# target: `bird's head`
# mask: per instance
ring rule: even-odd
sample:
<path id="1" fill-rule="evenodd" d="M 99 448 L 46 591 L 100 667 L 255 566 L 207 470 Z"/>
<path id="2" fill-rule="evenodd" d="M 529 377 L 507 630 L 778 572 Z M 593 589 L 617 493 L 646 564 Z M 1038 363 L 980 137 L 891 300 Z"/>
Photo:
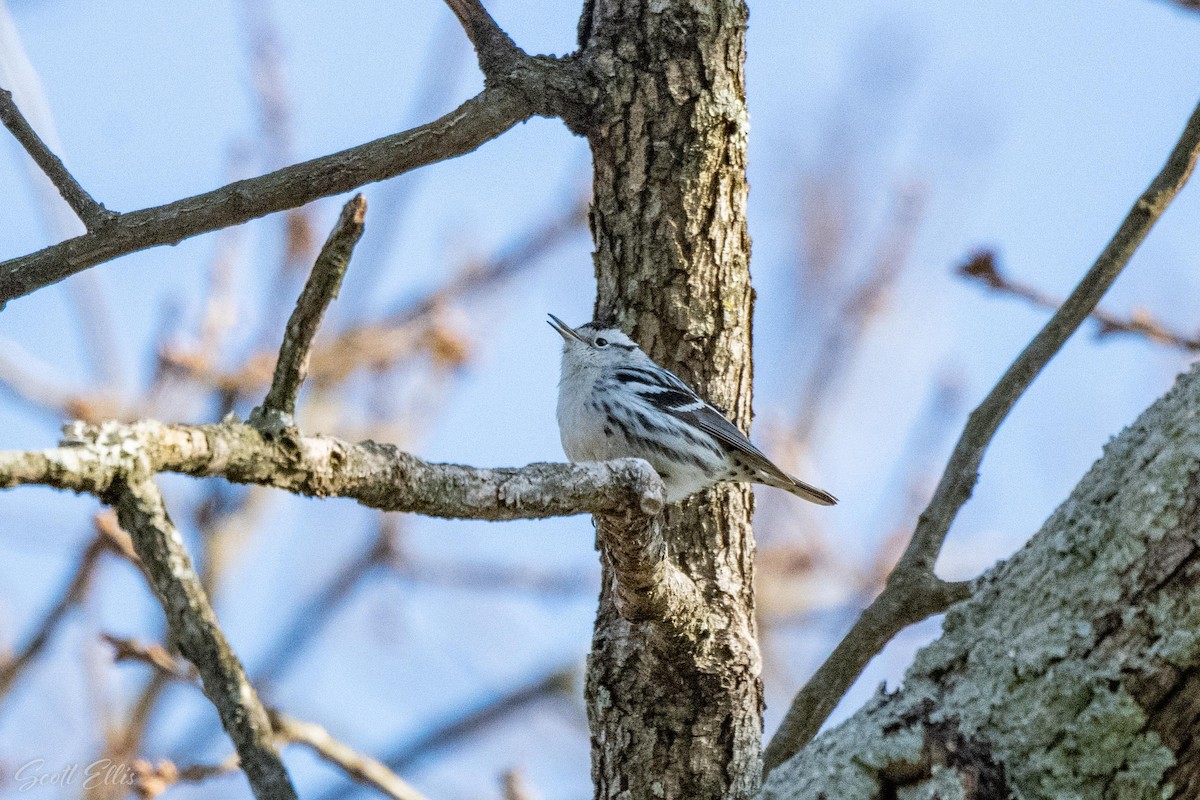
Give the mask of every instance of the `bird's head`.
<path id="1" fill-rule="evenodd" d="M 573 329 L 558 318 L 551 314 L 548 322 L 564 339 L 564 363 L 577 367 L 592 367 L 615 366 L 645 358 L 637 344 L 613 324 L 599 321 L 590 322 Z"/>

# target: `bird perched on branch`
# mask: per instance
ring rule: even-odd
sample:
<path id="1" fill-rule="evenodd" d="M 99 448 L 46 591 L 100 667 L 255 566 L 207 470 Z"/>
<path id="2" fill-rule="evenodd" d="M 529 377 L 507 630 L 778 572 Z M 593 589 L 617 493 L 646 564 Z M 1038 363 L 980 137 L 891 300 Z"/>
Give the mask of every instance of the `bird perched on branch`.
<path id="1" fill-rule="evenodd" d="M 573 462 L 610 460 L 625 457 L 642 457 L 657 471 L 665 486 L 667 503 L 676 502 L 722 481 L 753 482 L 779 488 L 819 505 L 834 505 L 837 501 L 833 495 L 788 475 L 772 463 L 738 428 L 674 374 L 655 363 L 626 335 L 614 326 L 594 321 L 573 329 L 551 314 L 549 323 L 564 339 L 557 411 L 561 439 L 566 456 Z"/>

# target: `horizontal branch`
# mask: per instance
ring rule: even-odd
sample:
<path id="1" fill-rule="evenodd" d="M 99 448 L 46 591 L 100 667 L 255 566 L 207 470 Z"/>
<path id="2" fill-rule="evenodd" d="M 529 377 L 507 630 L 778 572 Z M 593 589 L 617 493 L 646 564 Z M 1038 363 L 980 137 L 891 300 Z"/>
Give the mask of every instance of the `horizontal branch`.
<path id="1" fill-rule="evenodd" d="M 23 296 L 96 265 L 138 251 L 161 245 L 174 245 L 190 237 L 239 224 L 279 211 L 298 207 L 323 197 L 335 195 L 469 152 L 537 113 L 537 105 L 528 98 L 536 89 L 536 80 L 523 92 L 508 84 L 490 87 L 443 117 L 419 127 L 254 178 L 236 182 L 213 191 L 160 206 L 117 215 L 101 228 L 37 252 L 0 263 L 0 304 Z"/>
<path id="2" fill-rule="evenodd" d="M 102 495 L 122 476 L 174 472 L 200 477 L 222 477 L 233 482 L 269 486 L 308 496 L 350 498 L 375 509 L 416 513 L 434 517 L 494 520 L 531 519 L 587 513 L 615 513 L 636 509 L 648 517 L 657 514 L 663 507 L 662 481 L 648 464 L 638 458 L 578 464 L 533 464 L 525 467 L 488 469 L 426 462 L 391 445 L 369 441 L 353 444 L 327 436 L 304 436 L 290 431 L 271 438 L 249 425 L 229 420 L 213 425 L 168 425 L 154 421 L 92 425 L 73 423 L 66 428 L 63 446 L 42 451 L 0 451 L 0 488 L 32 483 Z"/>

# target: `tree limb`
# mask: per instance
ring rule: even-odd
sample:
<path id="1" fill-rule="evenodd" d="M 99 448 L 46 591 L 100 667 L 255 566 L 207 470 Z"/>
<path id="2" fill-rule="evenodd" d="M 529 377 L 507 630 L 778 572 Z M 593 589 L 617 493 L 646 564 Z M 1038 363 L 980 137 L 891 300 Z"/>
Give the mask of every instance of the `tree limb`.
<path id="1" fill-rule="evenodd" d="M 16 105 L 11 92 L 0 86 L 0 120 L 24 148 L 33 160 L 49 179 L 90 232 L 117 216 L 91 197 L 67 170 L 60 158 L 53 153 L 37 134 Z"/>
<path id="2" fill-rule="evenodd" d="M 122 475 L 176 472 L 199 477 L 222 477 L 233 482 L 270 486 L 306 496 L 351 498 L 366 506 L 388 511 L 402 511 L 443 518 L 507 520 L 622 511 L 632 508 L 651 518 L 663 507 L 662 483 L 651 467 L 639 458 L 577 464 L 534 464 L 520 468 L 480 468 L 426 462 L 393 446 L 369 441 L 353 444 L 327 436 L 306 436 L 292 432 L 269 438 L 252 426 L 231 420 L 212 425 L 169 425 L 149 420 L 127 425 L 113 422 L 92 426 L 79 423 L 68 425 L 62 447 L 39 451 L 0 451 L 0 489 L 33 483 L 102 496 Z"/>
<path id="3" fill-rule="evenodd" d="M 369 786 L 396 800 L 425 800 L 424 796 L 378 761 L 359 753 L 331 736 L 327 730 L 318 724 L 296 719 L 274 708 L 266 710 L 276 742 L 280 744 L 299 744 L 307 747 L 324 760 L 340 768 L 355 782 Z M 104 634 L 103 638 L 113 647 L 116 660 L 128 660 L 140 662 L 154 669 L 156 673 L 174 681 L 193 683 L 193 669 L 171 656 L 163 646 Z M 232 765 L 237 766 L 236 757 Z"/>
<path id="4" fill-rule="evenodd" d="M 1200 796 L 1200 764 L 1194 735 L 1200 720 L 1196 686 L 1200 668 L 1200 478 L 1196 467 L 1200 444 L 1200 369 L 1194 365 L 1170 390 L 1104 448 L 1104 453 L 1030 540 L 1011 558 L 992 567 L 976 583 L 975 596 L 947 612 L 941 638 L 918 652 L 898 691 L 881 693 L 838 727 L 821 735 L 770 775 L 761 795 L 764 800 L 915 798 L 1191 798 Z"/>
<path id="5" fill-rule="evenodd" d="M 256 422 L 280 423 L 281 427 L 291 427 L 297 395 L 306 376 L 313 340 L 325 310 L 337 295 L 355 245 L 363 234 L 366 201 L 359 193 L 345 205 L 334 228 L 316 259 L 308 280 L 288 321 L 271 385 L 261 407 L 256 409 L 251 419 Z"/>
<path id="6" fill-rule="evenodd" d="M 1097 308 L 1090 315 L 1098 324 L 1097 338 L 1123 333 L 1137 335 L 1157 343 L 1171 346 L 1194 352 L 1200 350 L 1200 336 L 1194 335 L 1190 336 L 1170 329 L 1159 322 L 1147 311 L 1137 309 L 1127 318 L 1120 317 L 1103 309 Z M 959 275 L 977 282 L 994 291 L 1023 299 L 1035 306 L 1047 309 L 1056 309 L 1062 304 L 1033 287 L 1010 278 L 997 267 L 995 253 L 985 250 L 974 254 L 954 271 Z"/>
<path id="7" fill-rule="evenodd" d="M 122 527 L 128 531 L 162 605 L 173 642 L 199 672 L 205 692 L 216 708 L 238 753 L 239 761 L 258 800 L 295 800 L 296 794 L 273 741 L 273 731 L 265 710 L 236 655 L 225 638 L 179 534 L 170 519 L 157 486 L 149 478 L 120 475 L 103 495 L 115 508 Z"/>
<path id="8" fill-rule="evenodd" d="M 875 654 L 900 630 L 914 622 L 940 612 L 970 595 L 968 584 L 943 582 L 934 573 L 934 566 L 954 518 L 973 490 L 983 455 L 1003 420 L 1034 379 L 1090 314 L 1164 211 L 1187 181 L 1200 154 L 1200 108 L 1198 104 L 1162 170 L 1136 202 L 1098 259 L 1059 309 L 1031 341 L 970 416 L 930 502 L 920 517 L 914 535 L 882 592 L 857 621 L 828 660 L 798 693 L 778 730 L 764 751 L 764 775 L 799 751 L 811 740 L 830 712 Z"/>
<path id="9" fill-rule="evenodd" d="M 247 180 L 238 181 L 213 191 L 160 206 L 118 215 L 101 228 L 26 256 L 0 263 L 0 303 L 20 297 L 103 262 L 155 246 L 178 243 L 190 237 L 239 224 L 278 211 L 298 207 L 319 198 L 334 195 L 470 152 L 538 112 L 538 106 L 528 98 L 537 91 L 537 73 L 523 73 L 533 84 L 528 93 L 514 90 L 511 84 L 490 87 L 446 115 L 425 125 Z"/>
<path id="10" fill-rule="evenodd" d="M 596 523 L 599 546 L 603 557 L 612 569 L 617 610 L 629 622 L 658 622 L 673 632 L 695 640 L 700 639 L 708 627 L 708 604 L 696 584 L 668 556 L 667 542 L 663 534 L 661 517 L 652 518 L 647 525 L 634 515 L 597 514 Z"/>

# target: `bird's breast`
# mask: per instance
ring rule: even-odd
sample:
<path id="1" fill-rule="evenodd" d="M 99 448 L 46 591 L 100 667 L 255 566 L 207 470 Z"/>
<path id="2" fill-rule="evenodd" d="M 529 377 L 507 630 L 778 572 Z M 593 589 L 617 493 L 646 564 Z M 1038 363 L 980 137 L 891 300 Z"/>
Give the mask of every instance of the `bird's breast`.
<path id="1" fill-rule="evenodd" d="M 592 376 L 564 374 L 564 378 L 560 383 L 557 410 L 557 415 L 563 449 L 569 460 L 573 462 L 606 460 L 617 456 L 611 450 L 613 437 L 610 424 L 608 432 L 602 405 L 594 389 Z"/>

